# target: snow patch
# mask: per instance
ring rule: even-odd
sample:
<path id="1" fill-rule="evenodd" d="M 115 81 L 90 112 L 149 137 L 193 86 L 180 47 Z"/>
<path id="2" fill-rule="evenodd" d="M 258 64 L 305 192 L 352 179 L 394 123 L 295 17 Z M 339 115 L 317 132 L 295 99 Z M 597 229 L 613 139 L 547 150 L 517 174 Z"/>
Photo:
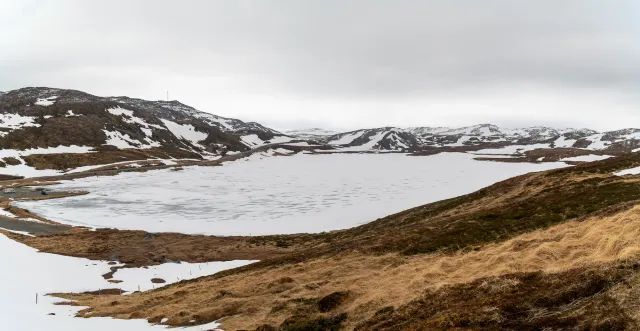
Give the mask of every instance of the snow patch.
<path id="1" fill-rule="evenodd" d="M 27 232 L 23 231 L 13 230 L 7 229 L 0 227 L 0 229 L 1 229 L 8 232 L 19 234 L 31 237 L 35 237 L 35 235 L 33 235 Z"/>
<path id="2" fill-rule="evenodd" d="M 587 149 L 598 150 L 607 148 L 610 142 L 606 141 L 603 141 L 602 139 L 604 135 L 603 133 L 599 133 L 601 134 L 597 134 L 589 136 L 584 139 L 586 139 L 592 142 L 587 148 Z"/>
<path id="3" fill-rule="evenodd" d="M 43 98 L 38 98 L 36 102 L 34 103 L 35 105 L 44 106 L 49 106 L 54 104 L 55 103 L 55 99 L 57 99 L 57 96 L 51 96 L 53 97 Z"/>
<path id="4" fill-rule="evenodd" d="M 565 136 L 561 136 L 555 141 L 554 142 L 554 146 L 557 148 L 569 148 L 573 146 L 577 140 L 575 139 L 566 139 L 566 137 Z"/>
<path id="5" fill-rule="evenodd" d="M 64 116 L 67 117 L 73 117 L 82 116 L 79 114 L 74 114 L 73 110 L 68 110 L 66 115 Z"/>
<path id="6" fill-rule="evenodd" d="M 137 148 L 136 144 L 139 145 L 139 142 L 133 142 L 136 141 L 127 134 L 123 134 L 117 131 L 108 131 L 103 129 L 103 131 L 107 137 L 105 144 L 115 146 L 120 149 Z"/>
<path id="7" fill-rule="evenodd" d="M 344 151 L 366 151 L 374 149 L 374 148 L 384 137 L 388 132 L 389 131 L 381 131 L 376 133 L 373 137 L 370 137 L 370 140 L 364 144 L 363 144 L 359 146 L 352 146 L 341 149 L 339 150 Z"/>
<path id="8" fill-rule="evenodd" d="M 0 307 L 2 311 L 1 325 L 3 330 L 41 330 L 56 331 L 83 330 L 102 331 L 167 330 L 165 326 L 153 325 L 142 319 L 127 320 L 107 318 L 77 318 L 73 316 L 83 307 L 53 304 L 67 300 L 45 295 L 48 293 L 61 292 L 79 292 L 113 288 L 122 288 L 121 284 L 126 284 L 127 289 L 137 289 L 136 281 L 150 272 L 145 269 L 134 270 L 126 269 L 137 276 L 127 277 L 130 283 L 114 284 L 108 283 L 101 275 L 110 270 L 106 261 L 95 261 L 39 252 L 32 248 L 0 235 L 0 249 L 3 253 L 2 283 L 0 281 Z M 190 271 L 194 275 L 197 264 L 180 264 L 166 267 L 158 266 L 154 271 L 166 278 L 167 284 L 176 282 L 176 278 L 170 279 L 174 275 L 188 279 Z M 221 264 L 210 262 L 207 271 L 198 269 L 197 276 L 251 263 L 253 261 L 232 261 Z M 218 327 L 217 323 L 184 328 L 188 330 L 206 330 Z M 38 304 L 34 302 L 38 294 Z M 120 269 L 115 276 L 120 276 Z M 50 313 L 55 313 L 55 316 L 49 316 Z"/>
<path id="9" fill-rule="evenodd" d="M 252 134 L 248 135 L 242 136 L 241 137 L 242 142 L 250 147 L 256 147 L 268 144 L 273 144 L 284 143 L 288 142 L 292 140 L 292 138 L 285 136 L 275 136 L 268 140 L 264 141 L 256 134 Z"/>
<path id="10" fill-rule="evenodd" d="M 276 148 L 278 149 L 274 149 L 273 152 L 275 154 L 281 154 L 288 155 L 294 153 L 291 151 L 286 149 L 280 148 Z"/>
<path id="11" fill-rule="evenodd" d="M 640 167 L 634 167 L 636 168 L 632 168 L 624 170 L 615 173 L 613 174 L 617 176 L 632 175 L 636 175 L 640 174 Z"/>
<path id="12" fill-rule="evenodd" d="M 235 260 L 231 261 L 202 263 L 189 263 L 185 262 L 177 263 L 165 263 L 155 266 L 150 266 L 147 268 L 127 268 L 119 270 L 114 276 L 114 279 L 122 280 L 122 283 L 117 283 L 118 287 L 130 292 L 138 290 L 138 285 L 141 291 L 145 291 L 165 286 L 179 281 L 191 279 L 213 274 L 223 270 L 231 269 L 243 266 L 257 261 Z M 151 278 L 162 278 L 167 283 L 155 284 L 151 282 Z"/>
<path id="13" fill-rule="evenodd" d="M 14 129 L 18 129 L 24 127 L 39 127 L 40 124 L 35 123 L 36 117 L 19 115 L 19 114 L 6 113 L 4 114 L 0 114 L 0 127 L 3 128 Z"/>
<path id="14" fill-rule="evenodd" d="M 161 120 L 165 125 L 176 137 L 185 139 L 189 141 L 194 144 L 198 144 L 198 142 L 206 139 L 208 135 L 204 133 L 197 131 L 193 125 L 187 124 L 179 124 L 175 122 L 164 119 Z"/>
<path id="15" fill-rule="evenodd" d="M 51 154 L 74 153 L 88 153 L 92 151 L 93 147 L 71 145 L 73 146 L 61 146 L 44 148 L 40 148 L 21 150 L 10 150 L 8 149 L 0 150 L 0 158 L 9 157 L 18 158 L 20 161 L 23 156 L 38 154 Z M 59 171 L 50 169 L 42 170 L 38 170 L 23 163 L 19 165 L 7 165 L 4 167 L 0 168 L 0 174 L 15 175 L 29 177 L 54 175 L 59 174 Z"/>
<path id="16" fill-rule="evenodd" d="M 612 157 L 608 155 L 595 155 L 592 154 L 588 155 L 584 155 L 572 157 L 564 158 L 559 161 L 577 161 L 588 162 L 602 160 Z"/>
<path id="17" fill-rule="evenodd" d="M 345 145 L 349 144 L 354 140 L 362 135 L 363 131 L 355 131 L 355 132 L 343 134 L 338 140 L 330 141 L 329 144 L 334 145 Z"/>
<path id="18" fill-rule="evenodd" d="M 490 149 L 484 149 L 473 152 L 473 154 L 510 154 L 523 153 L 527 151 L 544 148 L 549 148 L 549 144 L 543 144 L 521 145 L 515 145 L 507 146 L 502 148 Z"/>

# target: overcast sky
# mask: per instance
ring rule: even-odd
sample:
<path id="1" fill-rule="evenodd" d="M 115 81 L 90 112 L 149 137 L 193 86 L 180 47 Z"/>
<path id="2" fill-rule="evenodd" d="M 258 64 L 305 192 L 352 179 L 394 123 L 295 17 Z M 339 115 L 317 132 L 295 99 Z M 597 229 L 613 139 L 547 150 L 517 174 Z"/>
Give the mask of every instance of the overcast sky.
<path id="1" fill-rule="evenodd" d="M 256 121 L 280 129 L 322 127 L 340 130 L 379 126 L 461 126 L 487 122 L 510 127 L 537 125 L 588 127 L 601 130 L 640 126 L 640 1 L 595 0 L 481 1 L 370 0 L 174 1 L 0 0 L 0 91 L 29 86 L 44 86 L 76 89 L 101 96 L 120 95 L 156 100 L 165 98 L 167 89 L 171 98 L 218 115 Z"/>

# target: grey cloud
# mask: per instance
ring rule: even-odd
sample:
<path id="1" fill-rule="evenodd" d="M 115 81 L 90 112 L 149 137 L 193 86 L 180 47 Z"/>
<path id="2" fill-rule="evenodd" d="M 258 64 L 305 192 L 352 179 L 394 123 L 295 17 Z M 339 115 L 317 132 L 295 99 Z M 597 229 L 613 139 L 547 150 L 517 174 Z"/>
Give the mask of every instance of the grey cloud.
<path id="1" fill-rule="evenodd" d="M 121 69 L 130 78 L 140 73 L 140 86 L 157 77 L 183 76 L 224 79 L 231 90 L 244 92 L 248 98 L 253 94 L 276 94 L 286 98 L 304 98 L 311 104 L 316 99 L 376 101 L 409 98 L 442 99 L 443 92 L 465 98 L 469 90 L 489 87 L 498 90 L 515 85 L 539 86 L 561 90 L 599 89 L 602 93 L 623 93 L 628 99 L 640 85 L 640 27 L 634 14 L 640 10 L 639 2 L 586 0 L 544 1 L 492 0 L 482 1 L 380 1 L 376 0 L 342 1 L 178 1 L 53 1 L 19 2 L 12 7 L 20 18 L 0 25 L 0 89 L 18 88 L 20 83 L 45 82 L 52 72 L 69 79 L 61 79 L 79 89 L 111 91 Z M 96 82 L 101 73 L 104 81 Z M 131 89 L 144 90 L 142 86 Z"/>

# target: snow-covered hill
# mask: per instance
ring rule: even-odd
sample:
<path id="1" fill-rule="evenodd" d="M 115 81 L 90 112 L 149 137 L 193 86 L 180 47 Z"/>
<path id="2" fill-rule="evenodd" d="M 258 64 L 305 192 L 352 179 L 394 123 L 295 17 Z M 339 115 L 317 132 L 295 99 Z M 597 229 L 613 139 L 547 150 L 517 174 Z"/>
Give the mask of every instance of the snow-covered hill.
<path id="1" fill-rule="evenodd" d="M 204 155 L 218 155 L 222 150 L 241 151 L 274 141 L 288 141 L 292 138 L 256 123 L 227 118 L 200 111 L 176 101 L 150 101 L 125 97 L 99 97 L 78 91 L 47 88 L 25 88 L 8 92 L 0 95 L 0 147 L 14 149 L 39 148 L 75 145 L 94 147 L 109 145 L 122 149 L 129 148 L 141 149 L 150 148 L 181 149 Z"/>
<path id="2" fill-rule="evenodd" d="M 503 147 L 517 145 L 534 145 L 538 148 L 580 148 L 596 150 L 607 149 L 613 149 L 621 151 L 630 151 L 640 147 L 640 129 L 627 129 L 601 133 L 588 129 L 558 129 L 546 127 L 534 127 L 514 129 L 502 128 L 489 124 L 481 124 L 473 126 L 458 128 L 434 127 L 395 128 L 391 127 L 358 130 L 325 137 L 323 141 L 343 151 L 415 151 L 427 148 L 444 147 Z"/>

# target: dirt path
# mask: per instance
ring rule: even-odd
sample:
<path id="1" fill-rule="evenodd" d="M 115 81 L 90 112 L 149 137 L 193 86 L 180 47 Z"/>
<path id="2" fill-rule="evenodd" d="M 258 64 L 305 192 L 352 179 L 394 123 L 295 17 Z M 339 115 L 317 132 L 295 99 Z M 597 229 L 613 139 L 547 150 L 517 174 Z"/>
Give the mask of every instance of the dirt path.
<path id="1" fill-rule="evenodd" d="M 32 222 L 26 221 L 22 221 L 2 216 L 0 216 L 0 227 L 7 230 L 28 232 L 29 233 L 37 235 L 41 235 L 54 234 L 64 232 L 70 230 L 72 226 Z"/>

